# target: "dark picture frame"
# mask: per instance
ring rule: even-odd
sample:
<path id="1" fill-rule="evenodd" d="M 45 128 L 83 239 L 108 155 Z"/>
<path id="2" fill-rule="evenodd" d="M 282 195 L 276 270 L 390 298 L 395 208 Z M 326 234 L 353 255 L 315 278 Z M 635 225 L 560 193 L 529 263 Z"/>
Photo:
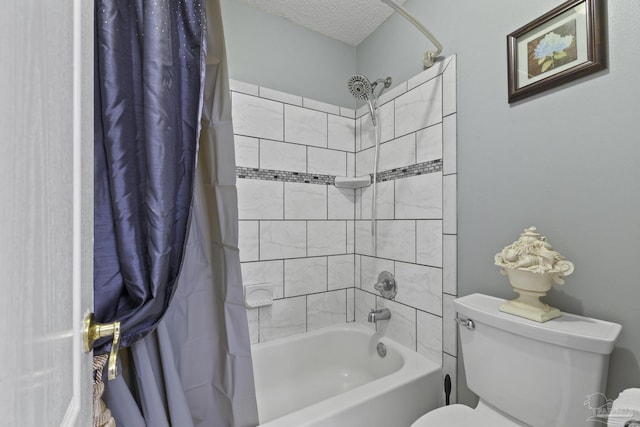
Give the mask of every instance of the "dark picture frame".
<path id="1" fill-rule="evenodd" d="M 507 36 L 508 66 L 508 102 L 512 103 L 561 85 L 606 68 L 605 36 L 604 31 L 604 5 L 602 0 L 570 0 L 515 31 Z"/>

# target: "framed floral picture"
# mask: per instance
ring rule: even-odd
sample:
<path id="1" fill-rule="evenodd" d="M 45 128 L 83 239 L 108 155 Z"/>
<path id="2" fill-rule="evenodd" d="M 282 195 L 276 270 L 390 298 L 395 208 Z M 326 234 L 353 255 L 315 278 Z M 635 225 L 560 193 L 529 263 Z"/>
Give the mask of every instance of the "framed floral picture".
<path id="1" fill-rule="evenodd" d="M 603 16 L 603 0 L 569 0 L 507 36 L 508 60 L 508 102 L 512 103 L 606 68 L 606 61 Z"/>

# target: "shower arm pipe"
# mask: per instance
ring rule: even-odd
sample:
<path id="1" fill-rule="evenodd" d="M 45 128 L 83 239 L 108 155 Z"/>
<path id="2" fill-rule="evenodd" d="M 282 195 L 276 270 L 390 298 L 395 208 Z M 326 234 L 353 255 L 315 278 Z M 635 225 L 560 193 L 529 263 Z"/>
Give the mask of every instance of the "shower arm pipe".
<path id="1" fill-rule="evenodd" d="M 396 11 L 425 35 L 432 43 L 436 47 L 436 51 L 425 51 L 423 63 L 425 69 L 430 68 L 434 63 L 435 58 L 442 52 L 443 48 L 441 44 L 429 30 L 428 30 L 405 9 L 393 0 L 380 0 L 394 9 Z"/>

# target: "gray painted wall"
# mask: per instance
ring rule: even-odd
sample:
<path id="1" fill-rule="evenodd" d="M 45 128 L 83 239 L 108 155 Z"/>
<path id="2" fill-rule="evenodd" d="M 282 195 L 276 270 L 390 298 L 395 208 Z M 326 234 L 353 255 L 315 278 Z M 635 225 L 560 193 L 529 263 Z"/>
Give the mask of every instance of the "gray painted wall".
<path id="1" fill-rule="evenodd" d="M 346 83 L 349 76 L 355 72 L 356 56 L 355 47 L 311 31 L 297 25 L 283 18 L 271 15 L 254 8 L 239 0 L 221 0 L 224 29 L 230 77 L 237 80 L 314 99 L 320 101 L 351 108 L 355 108 L 355 102 L 348 92 Z"/>
<path id="2" fill-rule="evenodd" d="M 640 385 L 640 335 L 635 328 L 640 300 L 640 265 L 637 254 L 640 229 L 640 116 L 638 107 L 640 56 L 636 55 L 639 37 L 640 2 L 636 0 L 617 0 L 608 4 L 609 69 L 579 81 L 510 106 L 507 100 L 506 35 L 558 5 L 561 0 L 490 0 L 484 1 L 410 0 L 405 7 L 433 31 L 445 46 L 444 55 L 457 54 L 458 80 L 458 168 L 459 295 L 480 292 L 507 298 L 515 296 L 493 262 L 494 254 L 516 239 L 523 228 L 535 224 L 558 251 L 576 264 L 576 271 L 562 287 L 557 286 L 545 300 L 561 310 L 622 323 L 623 331 L 611 359 L 608 394 L 613 399 L 622 388 Z M 374 77 L 391 75 L 397 83 L 421 71 L 422 51 L 433 48 L 425 37 L 396 14 L 357 49 L 306 31 L 285 20 L 261 13 L 235 0 L 222 0 L 230 73 L 232 78 L 352 108 L 353 104 L 343 83 L 354 70 Z M 471 403 L 474 397 L 460 387 L 460 401 Z"/>
<path id="3" fill-rule="evenodd" d="M 617 0 L 608 3 L 608 69 L 590 77 L 510 106 L 507 101 L 506 35 L 560 4 L 560 0 L 494 0 L 490 1 L 410 0 L 405 7 L 430 28 L 445 46 L 444 55 L 456 53 L 458 64 L 458 269 L 459 295 L 480 292 L 507 298 L 513 297 L 507 281 L 493 264 L 494 254 L 516 239 L 524 227 L 535 225 L 557 250 L 575 263 L 576 269 L 563 286 L 556 286 L 545 301 L 561 310 L 621 323 L 624 328 L 610 361 L 608 396 L 613 399 L 623 387 L 640 386 L 640 333 L 637 328 L 640 299 L 640 263 L 637 258 L 640 238 L 640 111 L 638 107 L 640 57 L 636 54 L 639 37 L 640 2 L 636 0 Z M 391 74 L 399 80 L 415 74 L 423 51 L 430 43 L 398 16 L 393 16 L 358 48 L 358 72 L 372 75 Z M 474 400 L 470 393 L 460 392 L 460 400 L 468 403 Z"/>

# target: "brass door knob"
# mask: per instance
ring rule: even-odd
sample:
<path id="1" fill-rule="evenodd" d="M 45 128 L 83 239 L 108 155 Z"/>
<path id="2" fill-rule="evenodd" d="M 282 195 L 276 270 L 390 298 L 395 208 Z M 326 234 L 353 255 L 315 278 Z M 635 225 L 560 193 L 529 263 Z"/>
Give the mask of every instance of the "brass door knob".
<path id="1" fill-rule="evenodd" d="M 83 332 L 84 352 L 90 352 L 93 348 L 95 341 L 104 337 L 113 336 L 112 345 L 109 357 L 108 368 L 108 379 L 111 380 L 115 379 L 117 375 L 117 356 L 119 348 L 120 338 L 120 321 L 116 321 L 111 323 L 107 323 L 103 324 L 95 322 L 95 318 L 93 313 L 89 313 L 85 318 Z"/>

